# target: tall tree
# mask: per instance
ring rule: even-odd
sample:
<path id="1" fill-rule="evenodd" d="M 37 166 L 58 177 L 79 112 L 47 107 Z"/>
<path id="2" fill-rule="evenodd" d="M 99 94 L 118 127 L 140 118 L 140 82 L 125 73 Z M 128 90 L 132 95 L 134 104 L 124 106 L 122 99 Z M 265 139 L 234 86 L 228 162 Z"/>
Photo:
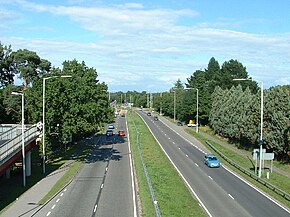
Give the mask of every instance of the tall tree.
<path id="1" fill-rule="evenodd" d="M 19 74 L 19 78 L 23 78 L 23 83 L 25 89 L 26 87 L 36 79 L 38 79 L 42 74 L 47 73 L 50 69 L 52 64 L 48 61 L 40 58 L 36 53 L 37 52 L 30 51 L 26 49 L 21 49 L 14 52 L 12 52 L 11 57 L 13 58 L 13 62 L 15 66 L 15 74 Z"/>
<path id="2" fill-rule="evenodd" d="M 14 81 L 13 76 L 14 78 L 14 75 L 12 67 L 12 60 L 11 55 L 12 51 L 11 46 L 3 46 L 0 41 L 0 88 L 2 88 L 8 85 L 8 84 L 12 84 Z"/>

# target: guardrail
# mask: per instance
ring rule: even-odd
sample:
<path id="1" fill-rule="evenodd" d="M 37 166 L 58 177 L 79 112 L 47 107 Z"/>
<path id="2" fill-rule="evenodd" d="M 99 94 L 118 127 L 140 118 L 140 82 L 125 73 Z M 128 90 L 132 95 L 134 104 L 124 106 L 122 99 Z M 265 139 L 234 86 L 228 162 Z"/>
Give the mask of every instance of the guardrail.
<path id="1" fill-rule="evenodd" d="M 137 139 L 137 146 L 140 157 L 144 172 L 145 172 L 146 178 L 149 188 L 151 196 L 155 211 L 155 213 L 157 217 L 161 217 L 160 209 L 159 208 L 154 192 L 147 169 L 147 168 L 144 161 L 142 153 L 140 146 L 139 139 L 139 133 L 133 117 L 130 110 L 130 115 L 134 125 L 135 131 L 136 129 Z"/>
<path id="2" fill-rule="evenodd" d="M 275 192 L 279 194 L 283 197 L 289 201 L 290 201 L 290 194 L 282 190 L 270 183 L 261 178 L 260 178 L 255 174 L 250 171 L 247 170 L 235 163 L 230 159 L 228 158 L 223 154 L 209 142 L 207 141 L 205 142 L 217 153 L 225 160 L 230 164 L 245 174 L 249 176 L 262 184 Z"/>
<path id="3" fill-rule="evenodd" d="M 4 143 L 0 148 L 0 165 L 12 156 L 22 148 L 22 134 L 20 134 L 15 137 L 15 138 Z M 31 126 L 24 131 L 24 143 L 26 143 L 37 137 L 40 133 L 37 129 L 36 125 L 32 125 L 34 126 Z"/>

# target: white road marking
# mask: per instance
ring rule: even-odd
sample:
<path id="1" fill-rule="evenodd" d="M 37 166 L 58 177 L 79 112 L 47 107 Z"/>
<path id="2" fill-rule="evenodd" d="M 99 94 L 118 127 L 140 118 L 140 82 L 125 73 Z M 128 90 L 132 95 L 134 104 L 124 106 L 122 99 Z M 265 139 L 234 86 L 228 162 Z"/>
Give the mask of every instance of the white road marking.
<path id="1" fill-rule="evenodd" d="M 214 179 L 210 176 L 207 176 L 212 180 Z"/>
<path id="2" fill-rule="evenodd" d="M 175 144 L 175 142 L 171 142 L 174 144 Z"/>
<path id="3" fill-rule="evenodd" d="M 98 205 L 95 205 L 94 210 L 94 214 L 96 212 L 97 208 Z"/>
<path id="4" fill-rule="evenodd" d="M 234 197 L 230 194 L 227 195 L 234 200 Z"/>
<path id="5" fill-rule="evenodd" d="M 51 211 L 49 211 L 46 216 L 49 216 L 51 213 Z"/>
<path id="6" fill-rule="evenodd" d="M 56 205 L 54 204 L 51 209 L 54 209 Z"/>
<path id="7" fill-rule="evenodd" d="M 60 197 L 61 196 L 62 197 L 64 193 L 61 193 Z"/>
<path id="8" fill-rule="evenodd" d="M 66 189 L 65 187 L 64 192 L 67 191 L 67 187 Z"/>
<path id="9" fill-rule="evenodd" d="M 101 186 L 101 190 L 103 188 L 104 184 L 102 184 Z"/>
<path id="10" fill-rule="evenodd" d="M 187 157 L 188 157 L 187 153 L 186 156 Z"/>
<path id="11" fill-rule="evenodd" d="M 198 167 L 200 166 L 196 163 L 194 164 Z"/>
<path id="12" fill-rule="evenodd" d="M 167 138 L 170 140 L 170 137 Z"/>
<path id="13" fill-rule="evenodd" d="M 59 199 L 57 199 L 56 202 L 57 203 L 61 200 Z"/>

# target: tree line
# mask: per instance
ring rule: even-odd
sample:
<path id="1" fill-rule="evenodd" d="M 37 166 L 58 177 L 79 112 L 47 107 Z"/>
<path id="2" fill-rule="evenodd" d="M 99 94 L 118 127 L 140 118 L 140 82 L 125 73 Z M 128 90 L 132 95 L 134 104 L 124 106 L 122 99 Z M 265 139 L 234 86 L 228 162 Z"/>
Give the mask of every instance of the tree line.
<path id="1" fill-rule="evenodd" d="M 14 91 L 20 91 L 24 93 L 25 97 L 25 124 L 34 124 L 42 121 L 43 85 L 44 78 L 52 77 L 46 80 L 45 87 L 45 126 L 47 154 L 51 156 L 57 151 L 63 147 L 66 142 L 73 143 L 83 137 L 94 132 L 108 122 L 113 120 L 113 110 L 110 106 L 108 98 L 108 85 L 98 80 L 98 74 L 96 69 L 86 66 L 85 62 L 78 62 L 77 60 L 63 61 L 62 68 L 56 67 L 51 67 L 51 63 L 47 60 L 40 58 L 35 52 L 24 49 L 12 51 L 11 46 L 5 46 L 0 43 L 0 123 L 21 123 L 21 98 L 11 94 Z M 14 84 L 16 77 L 23 81 L 22 85 L 18 86 Z M 65 75 L 72 76 L 68 78 L 61 78 Z M 41 145 L 39 148 L 41 153 L 42 148 Z"/>
<path id="2" fill-rule="evenodd" d="M 130 96 L 135 107 L 152 107 L 156 111 L 174 119 L 174 100 L 175 102 L 175 113 L 176 119 L 185 123 L 192 119 L 196 121 L 197 103 L 197 88 L 198 90 L 198 101 L 199 124 L 203 126 L 207 125 L 212 128 L 215 133 L 244 148 L 251 149 L 259 146 L 260 134 L 260 120 L 261 108 L 260 88 L 257 83 L 249 76 L 247 71 L 243 64 L 236 60 L 226 61 L 220 66 L 213 56 L 209 61 L 207 68 L 203 70 L 196 70 L 191 76 L 187 78 L 187 83 L 184 84 L 178 79 L 173 87 L 166 92 L 154 93 L 144 91 L 140 93 L 136 92 L 127 92 L 126 94 Z M 290 85 L 272 87 L 264 91 L 263 140 L 264 147 L 271 151 L 275 152 L 277 158 L 289 161 L 290 149 Z M 124 93 L 119 92 L 115 93 L 118 99 Z M 246 79 L 242 81 L 233 80 L 235 79 Z"/>

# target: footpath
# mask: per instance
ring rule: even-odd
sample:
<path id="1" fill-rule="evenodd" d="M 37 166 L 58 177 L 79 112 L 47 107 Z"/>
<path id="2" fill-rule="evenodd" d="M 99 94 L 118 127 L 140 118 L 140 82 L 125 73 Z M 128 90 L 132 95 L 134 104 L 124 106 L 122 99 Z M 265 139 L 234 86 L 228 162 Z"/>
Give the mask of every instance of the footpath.
<path id="1" fill-rule="evenodd" d="M 57 182 L 66 172 L 69 168 L 73 161 L 74 160 L 69 160 L 69 161 L 57 170 L 48 175 L 28 190 L 18 198 L 16 198 L 16 200 L 5 212 L 1 214 L 1 217 L 30 217 L 34 215 L 41 207 L 43 205 L 38 205 L 38 203 L 41 199 L 47 195 L 52 188 Z"/>

